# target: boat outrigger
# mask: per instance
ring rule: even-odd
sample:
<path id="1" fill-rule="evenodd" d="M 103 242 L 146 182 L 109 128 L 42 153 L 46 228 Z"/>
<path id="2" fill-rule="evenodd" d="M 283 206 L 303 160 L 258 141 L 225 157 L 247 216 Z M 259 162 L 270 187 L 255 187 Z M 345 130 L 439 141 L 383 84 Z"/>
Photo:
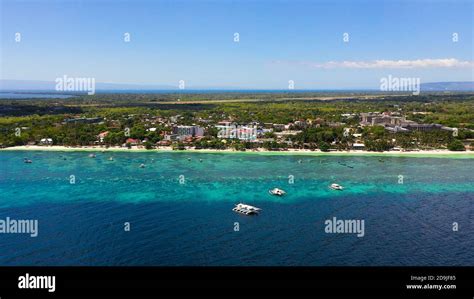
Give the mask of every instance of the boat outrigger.
<path id="1" fill-rule="evenodd" d="M 261 210 L 262 209 L 249 205 L 244 204 L 242 203 L 238 203 L 240 204 L 236 204 L 234 208 L 232 210 L 235 212 L 246 215 L 258 215 Z"/>
<path id="2" fill-rule="evenodd" d="M 287 193 L 283 190 L 278 188 L 273 188 L 275 189 L 269 190 L 269 192 L 270 194 L 278 196 L 282 196 L 286 194 Z"/>
<path id="3" fill-rule="evenodd" d="M 340 190 L 342 191 L 344 189 L 341 185 L 334 183 L 330 185 L 330 188 L 334 190 Z"/>

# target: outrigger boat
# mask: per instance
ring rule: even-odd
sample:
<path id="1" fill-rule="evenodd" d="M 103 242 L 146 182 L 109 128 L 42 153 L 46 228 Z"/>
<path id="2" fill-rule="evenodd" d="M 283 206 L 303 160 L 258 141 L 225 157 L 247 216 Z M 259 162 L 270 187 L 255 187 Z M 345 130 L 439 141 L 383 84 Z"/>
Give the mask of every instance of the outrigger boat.
<path id="1" fill-rule="evenodd" d="M 232 210 L 235 212 L 246 215 L 258 215 L 261 210 L 262 209 L 249 205 L 244 204 L 242 203 L 238 203 L 240 204 L 236 204 L 234 208 Z"/>
<path id="2" fill-rule="evenodd" d="M 330 185 L 330 188 L 334 190 L 342 190 L 344 189 L 341 185 L 334 183 Z"/>
<path id="3" fill-rule="evenodd" d="M 273 188 L 275 189 L 269 190 L 269 192 L 271 195 L 282 196 L 286 194 L 287 193 L 283 190 L 278 188 Z"/>

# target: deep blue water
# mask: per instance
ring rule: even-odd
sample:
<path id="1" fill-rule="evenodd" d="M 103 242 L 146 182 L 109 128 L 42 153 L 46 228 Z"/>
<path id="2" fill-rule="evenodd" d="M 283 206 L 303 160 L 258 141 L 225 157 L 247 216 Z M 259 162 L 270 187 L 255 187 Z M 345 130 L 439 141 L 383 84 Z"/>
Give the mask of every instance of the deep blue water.
<path id="1" fill-rule="evenodd" d="M 94 160 L 85 152 L 64 153 L 50 152 L 0 152 L 0 218 L 39 219 L 39 235 L 35 238 L 20 234 L 0 234 L 0 265 L 309 265 L 474 265 L 474 210 L 473 159 L 391 157 L 381 163 L 377 157 L 266 156 L 245 154 L 149 153 L 98 153 Z M 333 217 L 340 219 L 364 219 L 366 236 L 360 238 L 352 234 L 326 234 L 324 221 Z M 232 211 L 233 204 L 240 202 L 254 204 L 264 210 L 258 217 L 241 216 Z M 271 197 L 267 191 L 273 187 L 281 187 L 289 193 L 283 198 Z M 326 187 L 335 181 L 344 185 L 347 189 L 339 193 Z M 131 222 L 131 232 L 124 231 L 124 222 Z M 32 165 L 21 162 L 24 156 L 33 159 Z M 452 222 L 458 222 L 459 231 L 452 231 Z M 186 184 L 179 184 L 179 175 L 184 175 Z M 288 184 L 288 175 L 294 175 L 294 184 Z M 399 174 L 405 175 L 403 184 L 398 184 Z M 76 183 L 70 184 L 70 174 L 75 175 Z M 240 223 L 240 231 L 234 231 L 235 222 Z M 147 168 L 138 168 L 140 163 L 145 163 Z M 106 160 L 113 155 L 114 161 Z"/>

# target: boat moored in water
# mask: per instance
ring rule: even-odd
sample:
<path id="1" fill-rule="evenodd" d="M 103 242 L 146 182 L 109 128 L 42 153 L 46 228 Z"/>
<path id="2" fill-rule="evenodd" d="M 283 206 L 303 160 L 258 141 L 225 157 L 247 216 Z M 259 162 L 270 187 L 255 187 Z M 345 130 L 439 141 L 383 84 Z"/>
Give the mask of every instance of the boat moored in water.
<path id="1" fill-rule="evenodd" d="M 244 204 L 242 203 L 238 203 L 240 204 L 236 204 L 234 208 L 232 210 L 235 212 L 246 215 L 258 215 L 261 210 L 262 209 L 249 205 Z"/>
<path id="2" fill-rule="evenodd" d="M 342 190 L 344 189 L 341 185 L 334 183 L 330 185 L 330 188 L 334 190 Z"/>
<path id="3" fill-rule="evenodd" d="M 278 196 L 282 196 L 286 194 L 287 193 L 283 190 L 278 188 L 273 188 L 275 189 L 269 190 L 269 192 L 270 194 Z"/>

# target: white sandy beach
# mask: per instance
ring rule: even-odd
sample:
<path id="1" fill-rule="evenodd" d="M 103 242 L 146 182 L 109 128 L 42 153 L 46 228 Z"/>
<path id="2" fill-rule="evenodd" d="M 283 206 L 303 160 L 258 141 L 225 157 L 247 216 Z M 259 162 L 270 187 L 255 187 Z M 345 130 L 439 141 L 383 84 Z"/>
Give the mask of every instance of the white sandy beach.
<path id="1" fill-rule="evenodd" d="M 0 149 L 0 151 L 61 151 L 65 152 L 72 151 L 110 152 L 185 152 L 208 153 L 252 153 L 284 155 L 297 155 L 301 154 L 306 155 L 372 155 L 395 156 L 458 156 L 474 158 L 474 151 L 463 151 L 457 152 L 446 150 L 431 150 L 409 151 L 394 151 L 376 152 L 360 150 L 346 151 L 337 151 L 323 152 L 319 150 L 299 149 L 289 149 L 286 151 L 271 151 L 264 149 L 241 151 L 237 151 L 233 149 L 226 149 L 222 150 L 212 149 L 202 149 L 186 148 L 186 150 L 173 150 L 172 147 L 161 147 L 148 150 L 143 147 L 132 146 L 130 149 L 125 147 L 114 147 L 86 146 L 80 147 L 54 146 L 25 145 L 27 146 L 17 146 Z"/>

